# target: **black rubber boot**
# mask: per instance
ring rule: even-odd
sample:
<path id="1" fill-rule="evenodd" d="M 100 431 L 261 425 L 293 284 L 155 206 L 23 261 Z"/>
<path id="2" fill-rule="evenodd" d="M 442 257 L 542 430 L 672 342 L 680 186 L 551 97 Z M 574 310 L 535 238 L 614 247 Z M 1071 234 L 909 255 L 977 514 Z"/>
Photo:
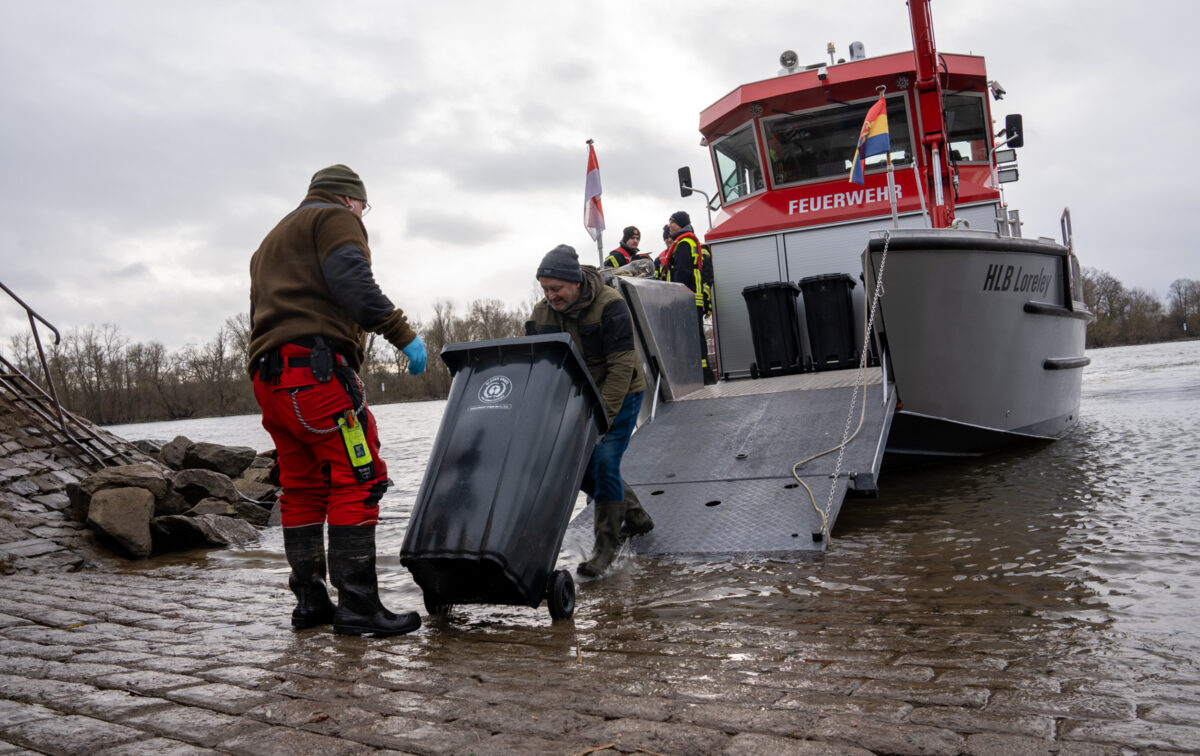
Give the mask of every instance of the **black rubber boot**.
<path id="1" fill-rule="evenodd" d="M 349 526 L 329 525 L 329 555 L 330 580 L 338 590 L 338 604 L 333 621 L 335 633 L 347 635 L 373 634 L 382 636 L 408 633 L 420 627 L 421 621 L 417 612 L 393 613 L 383 606 L 379 597 L 376 568 L 375 525 Z"/>
<path id="2" fill-rule="evenodd" d="M 620 544 L 620 530 L 625 508 L 624 500 L 619 502 L 597 502 L 595 506 L 594 519 L 595 544 L 592 556 L 577 567 L 578 574 L 588 577 L 598 577 L 610 566 L 615 557 Z"/>
<path id="3" fill-rule="evenodd" d="M 623 481 L 625 507 L 620 534 L 621 540 L 634 536 L 644 535 L 654 529 L 654 523 L 647 511 L 643 508 L 637 495 L 628 484 Z"/>
<path id="4" fill-rule="evenodd" d="M 292 614 L 292 627 L 299 630 L 330 623 L 334 618 L 335 608 L 329 597 L 326 585 L 326 565 L 323 523 L 283 529 L 285 554 L 292 571 L 289 580 L 289 586 L 297 599 L 297 605 Z"/>

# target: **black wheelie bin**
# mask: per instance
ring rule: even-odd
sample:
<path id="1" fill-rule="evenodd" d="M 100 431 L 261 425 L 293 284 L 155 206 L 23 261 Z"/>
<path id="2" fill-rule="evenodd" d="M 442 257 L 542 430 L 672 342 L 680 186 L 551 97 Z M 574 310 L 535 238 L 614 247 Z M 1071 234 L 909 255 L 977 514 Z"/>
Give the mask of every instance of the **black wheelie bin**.
<path id="1" fill-rule="evenodd" d="M 779 281 L 747 286 L 742 291 L 749 315 L 755 360 L 750 366 L 751 378 L 797 373 L 808 368 L 802 358 L 802 346 L 797 301 L 801 289 L 798 285 L 789 281 Z"/>
<path id="2" fill-rule="evenodd" d="M 553 570 L 586 467 L 600 434 L 607 430 L 607 416 L 597 388 L 567 333 L 446 345 L 440 354 L 453 376 L 449 397 L 401 549 L 401 560 L 423 592 L 429 614 L 445 614 L 454 604 L 499 604 L 537 607 L 546 598 L 553 620 L 571 617 L 575 600 L 574 582 L 568 570 Z"/>
<path id="3" fill-rule="evenodd" d="M 840 273 L 812 276 L 802 279 L 799 283 L 803 298 L 807 331 L 811 347 L 813 367 L 815 371 L 834 370 L 855 367 L 859 361 L 858 340 L 855 333 L 855 316 L 851 291 L 856 284 L 848 274 Z"/>

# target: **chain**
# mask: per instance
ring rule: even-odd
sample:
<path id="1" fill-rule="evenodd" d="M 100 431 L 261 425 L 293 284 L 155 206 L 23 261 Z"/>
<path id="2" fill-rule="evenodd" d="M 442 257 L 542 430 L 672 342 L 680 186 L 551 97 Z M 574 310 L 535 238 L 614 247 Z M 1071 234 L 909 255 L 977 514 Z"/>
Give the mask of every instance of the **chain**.
<path id="1" fill-rule="evenodd" d="M 335 425 L 328 429 L 318 429 L 309 425 L 302 415 L 296 396 L 301 389 L 297 388 L 289 391 L 295 414 L 302 427 L 311 433 L 322 435 L 332 433 L 339 430 L 341 426 Z M 357 373 L 353 373 L 360 390 L 360 394 L 362 397 L 362 403 L 354 411 L 355 414 L 360 414 L 366 405 L 365 387 Z"/>
<path id="2" fill-rule="evenodd" d="M 876 277 L 871 309 L 865 331 L 862 354 L 860 359 L 857 379 L 855 383 L 837 459 L 832 477 L 832 483 L 826 504 L 821 513 L 824 526 L 826 539 L 831 538 L 828 529 L 828 520 L 837 487 L 838 480 L 850 429 L 854 408 L 857 402 L 859 387 L 865 382 L 865 370 L 868 357 L 869 342 L 876 316 L 880 297 L 883 292 L 883 276 L 890 240 L 890 231 L 885 231 L 883 248 L 880 267 Z M 864 403 L 866 400 L 866 393 L 864 388 Z"/>

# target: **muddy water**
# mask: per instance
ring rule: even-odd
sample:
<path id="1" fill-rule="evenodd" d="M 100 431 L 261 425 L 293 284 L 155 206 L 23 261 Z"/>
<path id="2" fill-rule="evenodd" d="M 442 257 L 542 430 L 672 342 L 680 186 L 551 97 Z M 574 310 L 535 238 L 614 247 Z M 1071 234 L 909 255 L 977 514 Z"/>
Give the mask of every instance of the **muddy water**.
<path id="1" fill-rule="evenodd" d="M 827 554 L 800 561 L 753 557 L 714 560 L 658 561 L 625 556 L 606 579 L 579 584 L 579 603 L 572 632 L 580 637 L 661 641 L 671 644 L 717 644 L 730 659 L 780 649 L 779 661 L 794 657 L 813 637 L 843 637 L 846 646 L 868 652 L 877 634 L 894 650 L 897 637 L 938 638 L 937 650 L 995 648 L 1009 663 L 1063 667 L 1078 658 L 1114 670 L 1113 679 L 1165 686 L 1171 678 L 1200 679 L 1200 568 L 1200 432 L 1200 340 L 1187 343 L 1095 350 L 1085 374 L 1081 425 L 1068 439 L 1040 448 L 881 478 L 881 498 L 846 502 Z M 421 608 L 421 594 L 397 561 L 405 525 L 444 404 L 437 402 L 377 408 L 395 487 L 384 500 L 389 519 L 381 524 L 381 581 L 396 608 Z M 270 444 L 252 417 L 117 427 L 125 437 L 170 439 L 178 432 L 194 439 L 267 448 Z M 466 607 L 430 631 L 472 635 L 543 632 L 549 623 L 545 608 Z M 203 569 L 261 569 L 286 581 L 278 530 L 251 549 L 209 552 Z M 573 567 L 588 545 L 568 539 L 559 563 Z M 185 570 L 177 559 L 160 559 L 146 566 L 151 570 Z"/>

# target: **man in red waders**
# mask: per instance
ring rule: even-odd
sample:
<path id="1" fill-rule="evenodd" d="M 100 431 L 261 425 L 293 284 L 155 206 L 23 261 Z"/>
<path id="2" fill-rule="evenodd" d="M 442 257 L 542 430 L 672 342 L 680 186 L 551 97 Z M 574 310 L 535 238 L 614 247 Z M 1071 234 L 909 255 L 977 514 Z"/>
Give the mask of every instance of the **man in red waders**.
<path id="1" fill-rule="evenodd" d="M 331 623 L 338 634 L 396 635 L 418 629 L 421 619 L 415 612 L 393 613 L 384 607 L 378 595 L 375 542 L 380 500 L 388 485 L 387 467 L 379 454 L 379 435 L 357 374 L 365 357 L 365 331 L 379 334 L 409 357 L 409 374 L 421 374 L 426 364 L 425 346 L 402 313 L 381 291 L 373 276 L 363 216 L 369 209 L 364 184 L 356 173 L 340 163 L 316 172 L 303 201 L 268 233 L 250 261 L 251 292 L 249 368 L 264 427 L 275 441 L 282 491 L 280 498 L 285 551 L 292 572 L 288 582 L 298 601 L 291 620 L 296 630 Z M 328 574 L 339 595 L 336 609 L 326 589 L 326 555 L 324 531 L 328 521 Z"/>

